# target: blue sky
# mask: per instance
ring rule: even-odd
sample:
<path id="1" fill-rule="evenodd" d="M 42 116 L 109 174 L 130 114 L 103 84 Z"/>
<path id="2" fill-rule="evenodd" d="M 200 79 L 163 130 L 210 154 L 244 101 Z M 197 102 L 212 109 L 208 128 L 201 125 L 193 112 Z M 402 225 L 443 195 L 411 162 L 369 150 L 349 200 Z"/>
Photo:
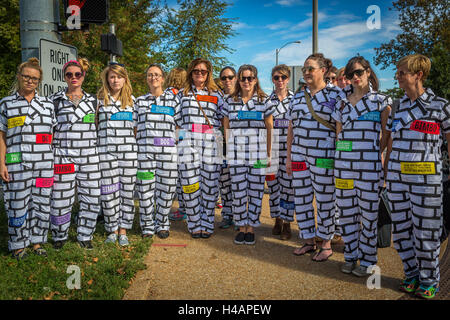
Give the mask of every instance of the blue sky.
<path id="1" fill-rule="evenodd" d="M 238 34 L 228 40 L 229 47 L 236 49 L 234 53 L 223 53 L 235 67 L 249 63 L 254 65 L 258 68 L 260 81 L 266 93 L 270 93 L 272 89 L 270 74 L 271 70 L 275 64 L 275 50 L 292 41 L 300 40 L 302 44 L 289 44 L 279 52 L 279 64 L 284 63 L 288 65 L 302 65 L 307 56 L 312 53 L 312 0 L 227 0 L 231 5 L 225 16 L 231 18 L 238 18 L 234 28 Z M 363 0 L 355 1 L 319 0 L 319 50 L 328 58 L 332 59 L 335 66 L 344 67 L 347 61 L 358 53 L 366 58 L 372 65 L 380 81 L 381 90 L 395 87 L 394 73 L 393 68 L 382 70 L 373 64 L 373 59 L 375 52 L 375 48 L 395 37 L 400 31 L 397 11 L 388 10 L 392 5 L 392 0 Z M 372 5 L 380 7 L 381 29 L 368 29 L 367 22 L 372 13 L 367 13 L 367 8 Z M 167 2 L 172 5 L 177 2 L 172 0 Z"/>

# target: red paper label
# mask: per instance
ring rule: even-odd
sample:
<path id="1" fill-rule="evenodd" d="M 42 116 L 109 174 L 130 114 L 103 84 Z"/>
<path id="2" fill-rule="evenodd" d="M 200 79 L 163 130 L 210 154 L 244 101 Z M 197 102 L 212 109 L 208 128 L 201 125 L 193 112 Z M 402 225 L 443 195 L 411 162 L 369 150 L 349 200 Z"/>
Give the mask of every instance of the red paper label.
<path id="1" fill-rule="evenodd" d="M 424 121 L 418 120 L 414 120 L 416 121 L 413 121 L 410 127 L 410 129 L 416 131 L 429 134 L 439 135 L 440 133 L 440 124 L 438 123 Z"/>
<path id="2" fill-rule="evenodd" d="M 214 103 L 215 104 L 219 103 L 218 102 L 218 98 L 215 96 L 201 95 L 197 95 L 197 97 L 198 101 Z"/>
<path id="3" fill-rule="evenodd" d="M 292 171 L 303 171 L 307 170 L 307 167 L 306 162 L 292 162 Z"/>
<path id="4" fill-rule="evenodd" d="M 51 144 L 52 142 L 52 135 L 50 134 L 37 134 L 36 137 L 36 143 L 39 144 Z"/>
<path id="5" fill-rule="evenodd" d="M 54 173 L 57 174 L 65 174 L 74 173 L 75 171 L 74 164 L 59 164 L 54 166 Z"/>
<path id="6" fill-rule="evenodd" d="M 52 187 L 54 182 L 54 178 L 53 177 L 51 178 L 36 178 L 36 187 L 41 188 L 45 188 Z"/>
<path id="7" fill-rule="evenodd" d="M 271 175 L 266 175 L 266 181 L 274 181 L 276 177 L 275 174 L 269 174 Z"/>
<path id="8" fill-rule="evenodd" d="M 209 126 L 209 125 L 196 124 L 192 124 L 192 132 L 203 133 L 213 133 L 213 131 Z"/>

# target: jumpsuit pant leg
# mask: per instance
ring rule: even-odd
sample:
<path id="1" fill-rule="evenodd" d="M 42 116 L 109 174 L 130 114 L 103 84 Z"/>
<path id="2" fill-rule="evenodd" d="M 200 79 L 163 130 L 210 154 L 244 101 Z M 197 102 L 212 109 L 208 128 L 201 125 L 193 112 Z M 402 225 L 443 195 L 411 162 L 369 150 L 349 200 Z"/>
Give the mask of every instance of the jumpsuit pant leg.
<path id="1" fill-rule="evenodd" d="M 230 172 L 232 184 L 233 211 L 233 216 L 236 226 L 239 227 L 247 226 L 249 221 L 247 206 L 248 200 L 249 182 L 248 178 L 249 168 L 248 166 L 240 166 L 234 165 L 230 167 Z"/>
<path id="2" fill-rule="evenodd" d="M 300 230 L 299 234 L 299 238 L 307 240 L 314 238 L 316 233 L 313 202 L 314 196 L 310 171 L 309 168 L 303 171 L 293 171 L 292 179 L 294 190 L 295 205 L 296 219 Z"/>
<path id="3" fill-rule="evenodd" d="M 275 179 L 266 181 L 267 183 L 268 188 L 269 192 L 269 200 L 270 214 L 271 218 L 280 218 L 280 204 L 281 174 L 280 169 L 273 175 L 275 175 Z"/>
<path id="4" fill-rule="evenodd" d="M 210 233 L 214 233 L 215 206 L 217 199 L 219 183 L 220 165 L 213 163 L 208 163 L 202 162 L 200 171 L 201 175 L 201 198 L 202 204 L 201 221 L 202 231 Z"/>
<path id="5" fill-rule="evenodd" d="M 156 192 L 156 209 L 155 207 L 156 232 L 163 231 L 169 231 L 170 227 L 169 215 L 176 189 L 178 179 L 177 156 L 176 154 L 172 155 L 161 155 L 157 156 L 156 181 L 155 194 Z"/>
<path id="6" fill-rule="evenodd" d="M 120 208 L 120 187 L 119 178 L 120 180 L 119 163 L 117 157 L 114 155 L 101 148 L 101 152 L 99 152 L 100 166 L 102 175 L 101 176 L 101 205 L 105 223 L 105 229 L 108 233 L 112 233 L 118 230 L 118 224 Z"/>
<path id="7" fill-rule="evenodd" d="M 250 167 L 248 171 L 249 190 L 248 191 L 248 226 L 255 227 L 260 227 L 260 219 L 262 204 L 264 193 L 265 172 L 265 168 L 259 169 Z"/>
<path id="8" fill-rule="evenodd" d="M 233 218 L 232 209 L 232 204 L 231 183 L 230 169 L 229 169 L 228 165 L 224 164 L 221 167 L 219 182 L 221 198 L 223 207 L 221 212 L 223 219 L 227 219 L 231 220 Z"/>
<path id="9" fill-rule="evenodd" d="M 288 175 L 286 171 L 286 160 L 285 157 L 280 165 L 279 176 L 278 180 L 280 184 L 280 218 L 286 222 L 290 222 L 294 221 L 295 209 L 294 191 L 293 187 L 292 176 Z"/>
<path id="10" fill-rule="evenodd" d="M 121 229 L 128 229 L 128 230 L 132 228 L 135 214 L 134 193 L 137 177 L 137 154 L 133 152 L 119 154 L 121 157 L 118 162 L 119 168 L 120 186 L 120 190 L 119 194 L 120 198 L 120 203 L 118 219 L 118 224 Z"/>
<path id="11" fill-rule="evenodd" d="M 359 251 L 358 253 L 360 236 L 361 210 L 358 204 L 357 191 L 355 188 L 349 189 L 344 189 L 336 188 L 336 202 L 338 209 L 341 213 L 340 217 L 340 221 L 342 233 L 342 237 L 345 245 L 344 248 L 344 258 L 346 262 L 356 262 L 359 257 Z"/>
<path id="12" fill-rule="evenodd" d="M 137 185 L 138 187 L 139 203 L 140 226 L 143 235 L 153 235 L 155 232 L 154 213 L 155 195 L 155 185 L 156 161 L 153 155 L 140 154 L 138 156 Z"/>

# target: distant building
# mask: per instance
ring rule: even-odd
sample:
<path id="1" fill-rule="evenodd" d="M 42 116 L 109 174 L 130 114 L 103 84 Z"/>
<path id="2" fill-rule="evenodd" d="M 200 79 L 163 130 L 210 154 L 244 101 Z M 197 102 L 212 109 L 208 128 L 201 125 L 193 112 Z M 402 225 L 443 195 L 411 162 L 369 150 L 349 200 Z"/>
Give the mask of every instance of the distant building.
<path id="1" fill-rule="evenodd" d="M 304 82 L 303 77 L 302 71 L 301 70 L 303 66 L 289 66 L 291 73 L 291 77 L 288 86 L 288 88 L 294 92 L 296 92 L 300 86 L 299 81 Z"/>

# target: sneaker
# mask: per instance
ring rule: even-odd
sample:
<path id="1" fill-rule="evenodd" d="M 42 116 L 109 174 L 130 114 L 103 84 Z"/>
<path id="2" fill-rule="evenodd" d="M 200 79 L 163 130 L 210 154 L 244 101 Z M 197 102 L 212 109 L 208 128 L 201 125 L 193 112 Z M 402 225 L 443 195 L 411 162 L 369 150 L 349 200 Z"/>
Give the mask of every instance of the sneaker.
<path id="1" fill-rule="evenodd" d="M 91 240 L 86 240 L 88 241 L 78 241 L 79 244 L 81 248 L 83 248 L 87 250 L 92 250 L 93 248 Z"/>
<path id="2" fill-rule="evenodd" d="M 22 249 L 22 250 L 16 253 L 14 252 L 12 253 L 12 257 L 19 261 L 26 259 L 28 256 L 28 255 L 25 249 Z"/>
<path id="3" fill-rule="evenodd" d="M 40 247 L 36 249 L 33 249 L 33 253 L 36 255 L 46 257 L 48 256 L 47 252 L 44 248 Z"/>
<path id="4" fill-rule="evenodd" d="M 222 229 L 227 229 L 233 226 L 234 224 L 233 220 L 228 218 L 224 218 L 220 224 L 219 223 L 219 228 Z"/>
<path id="5" fill-rule="evenodd" d="M 186 219 L 186 213 L 182 212 L 178 210 L 172 213 L 169 213 L 169 220 L 174 221 L 180 221 Z"/>
<path id="6" fill-rule="evenodd" d="M 249 233 L 245 233 L 244 240 L 245 238 L 244 243 L 247 245 L 251 245 L 255 244 L 255 234 L 253 233 L 247 232 Z"/>
<path id="7" fill-rule="evenodd" d="M 234 241 L 235 244 L 241 245 L 245 243 L 245 233 L 243 232 L 239 232 L 235 238 Z"/>
<path id="8" fill-rule="evenodd" d="M 111 233 L 104 242 L 106 244 L 111 243 L 115 243 L 117 241 L 118 237 L 118 235 L 114 233 Z"/>
<path id="9" fill-rule="evenodd" d="M 419 277 L 418 276 L 411 278 L 407 278 L 404 280 L 402 282 L 399 288 L 402 291 L 406 293 L 415 293 L 419 286 Z"/>
<path id="10" fill-rule="evenodd" d="M 439 287 L 436 285 L 437 286 L 431 285 L 433 286 L 428 286 L 420 285 L 416 291 L 415 292 L 415 296 L 426 299 L 433 299 L 439 291 Z"/>
<path id="11" fill-rule="evenodd" d="M 59 250 L 62 249 L 65 244 L 67 240 L 59 240 L 61 241 L 56 241 L 53 243 L 53 247 L 55 250 Z"/>
<path id="12" fill-rule="evenodd" d="M 370 275 L 367 271 L 368 268 L 360 265 L 360 266 L 355 267 L 351 272 L 353 274 L 359 277 L 365 277 Z"/>
<path id="13" fill-rule="evenodd" d="M 356 261 L 352 261 L 350 262 L 346 262 L 342 265 L 341 270 L 342 272 L 347 274 L 351 274 L 354 269 L 356 268 L 357 264 L 357 262 Z"/>
<path id="14" fill-rule="evenodd" d="M 165 239 L 169 237 L 170 234 L 168 230 L 162 230 L 158 232 L 157 231 L 157 236 L 161 239 Z"/>
<path id="15" fill-rule="evenodd" d="M 129 244 L 129 243 L 128 239 L 126 235 L 119 235 L 118 241 L 120 246 L 128 246 Z"/>

